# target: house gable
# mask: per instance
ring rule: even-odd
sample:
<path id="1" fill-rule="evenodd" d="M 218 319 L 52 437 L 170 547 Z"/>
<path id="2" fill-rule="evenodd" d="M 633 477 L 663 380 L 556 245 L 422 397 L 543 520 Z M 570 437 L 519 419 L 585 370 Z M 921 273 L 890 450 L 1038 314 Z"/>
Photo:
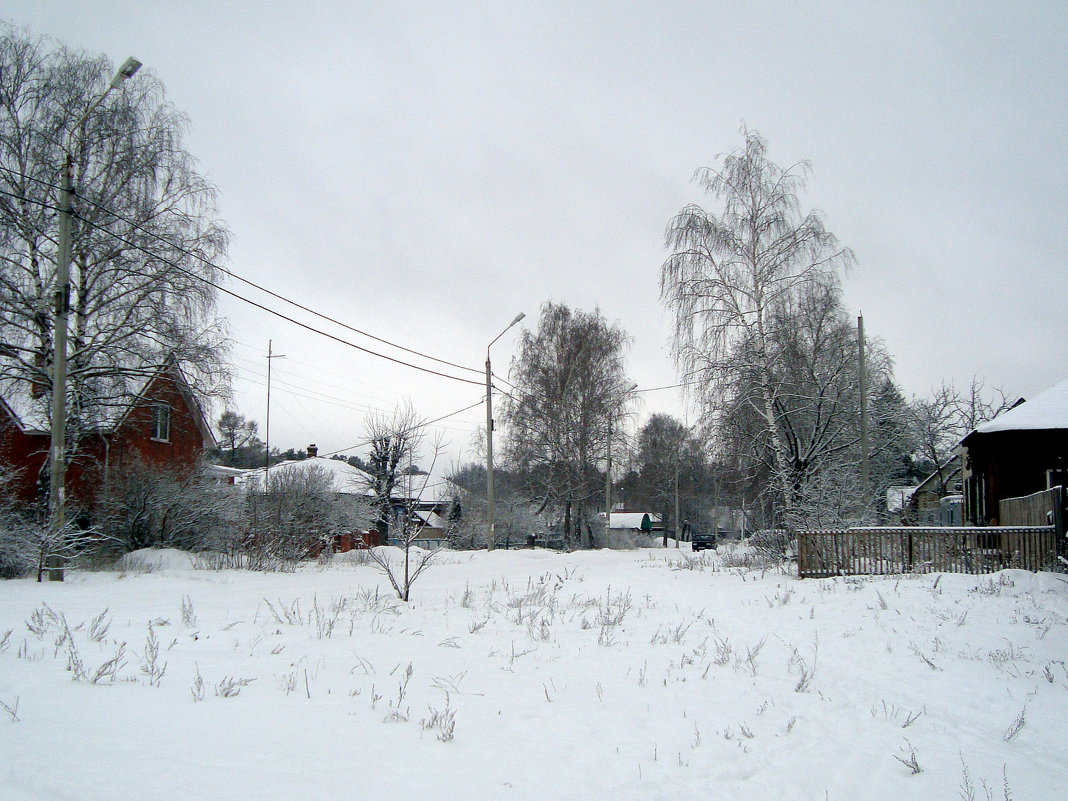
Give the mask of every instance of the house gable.
<path id="1" fill-rule="evenodd" d="M 116 465 L 138 461 L 160 468 L 191 469 L 206 448 L 215 444 L 200 408 L 177 364 L 169 360 L 148 381 L 107 436 L 107 460 Z"/>
<path id="2" fill-rule="evenodd" d="M 67 469 L 66 482 L 68 498 L 72 505 L 90 507 L 110 470 L 139 462 L 158 468 L 188 473 L 194 467 L 206 447 L 215 443 L 198 404 L 175 361 L 171 358 L 153 374 L 110 430 L 91 434 L 83 438 Z M 21 504 L 32 504 L 38 499 L 39 479 L 48 455 L 50 436 L 48 431 L 26 429 L 8 403 L 0 398 L 0 460 L 15 472 L 9 487 L 11 494 Z M 161 431 L 160 422 L 165 417 L 167 426 Z"/>

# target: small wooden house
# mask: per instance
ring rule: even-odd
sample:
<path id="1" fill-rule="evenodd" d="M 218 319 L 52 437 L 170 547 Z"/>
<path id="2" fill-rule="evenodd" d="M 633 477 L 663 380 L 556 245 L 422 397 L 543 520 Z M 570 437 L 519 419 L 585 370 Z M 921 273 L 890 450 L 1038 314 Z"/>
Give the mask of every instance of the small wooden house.
<path id="1" fill-rule="evenodd" d="M 976 428 L 961 443 L 965 525 L 1000 525 L 1000 502 L 1006 499 L 1030 495 L 1056 486 L 1068 484 L 1068 379 Z"/>
<path id="2" fill-rule="evenodd" d="M 900 511 L 900 522 L 912 525 L 936 525 L 942 523 L 941 516 L 942 499 L 950 495 L 959 494 L 962 490 L 962 471 L 960 454 L 955 454 L 913 489 Z"/>

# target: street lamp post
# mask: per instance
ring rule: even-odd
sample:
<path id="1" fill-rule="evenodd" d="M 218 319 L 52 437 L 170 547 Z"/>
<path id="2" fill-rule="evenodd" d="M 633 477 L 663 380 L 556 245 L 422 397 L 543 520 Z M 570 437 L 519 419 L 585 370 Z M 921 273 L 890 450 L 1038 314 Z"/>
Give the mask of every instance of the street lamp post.
<path id="1" fill-rule="evenodd" d="M 490 356 L 490 349 L 495 342 L 525 317 L 525 313 L 519 313 L 500 334 L 499 334 L 487 345 L 486 370 L 487 458 L 487 550 L 492 551 L 495 547 L 494 500 L 493 473 L 493 433 L 494 423 L 492 413 L 492 376 Z"/>
<path id="2" fill-rule="evenodd" d="M 66 142 L 59 210 L 58 248 L 54 297 L 53 363 L 50 438 L 50 526 L 57 537 L 65 524 L 66 421 L 67 345 L 68 322 L 70 307 L 70 277 L 73 182 L 73 136 L 110 92 L 136 73 L 142 63 L 131 57 L 122 64 L 103 93 L 98 96 L 70 130 Z M 63 571 L 57 567 L 49 572 L 49 580 L 63 580 Z"/>

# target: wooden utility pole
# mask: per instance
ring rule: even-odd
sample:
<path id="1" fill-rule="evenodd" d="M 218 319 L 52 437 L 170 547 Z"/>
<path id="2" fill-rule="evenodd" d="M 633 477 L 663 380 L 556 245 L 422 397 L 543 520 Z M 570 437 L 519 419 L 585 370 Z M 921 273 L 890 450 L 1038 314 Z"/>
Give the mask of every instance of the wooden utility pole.
<path id="1" fill-rule="evenodd" d="M 865 343 L 863 318 L 861 314 L 858 318 L 858 359 L 860 414 L 861 477 L 861 507 L 864 518 L 868 518 L 869 508 L 869 456 L 867 406 L 867 387 Z"/>
<path id="2" fill-rule="evenodd" d="M 265 460 L 264 491 L 267 492 L 267 475 L 269 470 L 270 450 L 270 441 L 269 437 L 270 427 L 270 404 L 271 382 L 271 363 L 274 358 L 286 358 L 285 355 L 277 354 L 273 354 L 273 341 L 269 339 L 269 345 L 267 357 L 267 384 L 266 407 L 265 444 Z"/>
<path id="3" fill-rule="evenodd" d="M 611 455 L 612 435 L 612 421 L 609 417 L 608 426 L 607 455 L 605 493 L 605 538 L 604 547 L 610 547 L 610 541 L 609 537 L 611 524 L 612 498 L 612 459 Z"/>
<path id="4" fill-rule="evenodd" d="M 675 475 L 674 498 L 674 515 L 675 537 L 675 547 L 680 548 L 681 529 L 679 518 L 680 511 L 679 490 L 680 465 L 681 453 L 677 458 Z"/>

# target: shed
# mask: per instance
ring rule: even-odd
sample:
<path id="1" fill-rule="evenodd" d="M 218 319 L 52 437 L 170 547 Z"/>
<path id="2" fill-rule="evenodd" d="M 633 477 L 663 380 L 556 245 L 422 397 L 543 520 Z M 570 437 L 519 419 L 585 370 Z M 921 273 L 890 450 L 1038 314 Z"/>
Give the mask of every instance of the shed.
<path id="1" fill-rule="evenodd" d="M 651 513 L 643 512 L 615 512 L 611 513 L 610 526 L 611 530 L 618 530 L 639 531 L 647 533 L 662 531 L 663 525 L 659 516 Z"/>

